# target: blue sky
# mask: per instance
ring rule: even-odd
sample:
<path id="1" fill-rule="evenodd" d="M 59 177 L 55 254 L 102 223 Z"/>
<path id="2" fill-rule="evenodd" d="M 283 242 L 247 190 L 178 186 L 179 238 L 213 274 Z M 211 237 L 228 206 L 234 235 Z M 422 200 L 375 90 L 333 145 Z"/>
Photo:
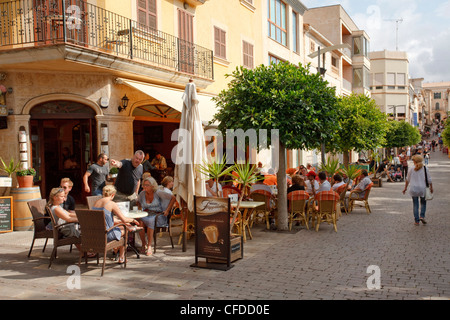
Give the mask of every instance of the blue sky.
<path id="1" fill-rule="evenodd" d="M 409 59 L 410 78 L 424 78 L 424 82 L 433 82 L 450 81 L 450 0 L 377 0 L 373 1 L 359 0 L 301 0 L 301 2 L 309 8 L 331 5 L 340 4 L 350 16 L 359 28 L 366 31 L 370 38 L 370 51 L 376 51 L 387 50 L 396 51 L 396 22 L 391 20 L 404 19 L 398 23 L 398 51 L 407 51 Z"/>

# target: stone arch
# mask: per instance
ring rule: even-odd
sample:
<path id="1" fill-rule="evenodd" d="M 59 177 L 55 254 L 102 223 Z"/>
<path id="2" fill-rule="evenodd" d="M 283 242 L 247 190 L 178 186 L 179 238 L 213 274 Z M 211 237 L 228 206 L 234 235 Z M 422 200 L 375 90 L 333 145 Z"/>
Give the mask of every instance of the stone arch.
<path id="1" fill-rule="evenodd" d="M 29 115 L 32 108 L 42 103 L 58 100 L 63 100 L 77 102 L 85 105 L 89 107 L 95 111 L 96 115 L 103 115 L 103 112 L 99 105 L 91 100 L 85 98 L 85 97 L 77 95 L 66 93 L 59 93 L 55 94 L 48 94 L 35 97 L 26 102 L 22 110 L 21 115 Z"/>

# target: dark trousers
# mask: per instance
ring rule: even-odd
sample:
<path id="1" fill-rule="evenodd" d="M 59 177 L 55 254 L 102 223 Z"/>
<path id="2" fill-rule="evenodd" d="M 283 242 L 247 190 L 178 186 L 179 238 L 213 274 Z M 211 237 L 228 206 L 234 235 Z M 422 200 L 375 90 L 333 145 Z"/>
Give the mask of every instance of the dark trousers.
<path id="1" fill-rule="evenodd" d="M 405 179 L 406 179 L 408 171 L 408 166 L 402 166 L 402 175 L 404 178 Z"/>

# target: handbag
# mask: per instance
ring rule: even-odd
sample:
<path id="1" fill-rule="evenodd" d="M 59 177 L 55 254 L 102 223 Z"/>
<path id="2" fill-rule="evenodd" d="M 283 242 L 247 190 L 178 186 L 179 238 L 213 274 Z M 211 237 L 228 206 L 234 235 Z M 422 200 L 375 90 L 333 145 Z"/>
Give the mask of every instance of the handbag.
<path id="1" fill-rule="evenodd" d="M 426 186 L 425 195 L 425 199 L 426 201 L 433 200 L 433 194 L 430 189 L 427 177 L 427 169 L 428 168 L 424 167 L 425 175 Z"/>

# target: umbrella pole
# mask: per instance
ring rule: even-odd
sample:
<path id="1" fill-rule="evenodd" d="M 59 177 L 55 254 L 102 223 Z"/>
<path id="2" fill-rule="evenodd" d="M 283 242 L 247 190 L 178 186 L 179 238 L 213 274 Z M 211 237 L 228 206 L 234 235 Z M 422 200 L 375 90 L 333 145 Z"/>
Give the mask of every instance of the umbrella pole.
<path id="1" fill-rule="evenodd" d="M 188 215 L 188 211 L 186 202 L 182 199 L 183 221 L 184 219 L 183 224 L 182 243 L 182 252 L 186 252 L 187 248 L 187 233 Z"/>

